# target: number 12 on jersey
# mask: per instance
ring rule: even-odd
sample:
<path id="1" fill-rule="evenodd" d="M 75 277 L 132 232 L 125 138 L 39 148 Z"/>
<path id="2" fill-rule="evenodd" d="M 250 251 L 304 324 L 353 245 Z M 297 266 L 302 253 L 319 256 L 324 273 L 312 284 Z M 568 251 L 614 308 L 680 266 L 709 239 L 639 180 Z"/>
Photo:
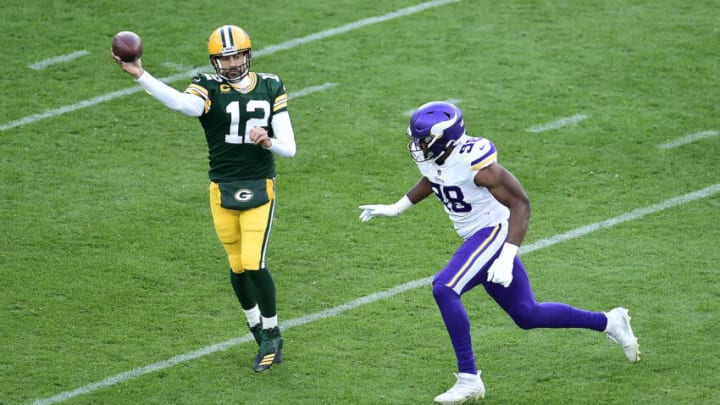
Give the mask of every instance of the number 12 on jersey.
<path id="1" fill-rule="evenodd" d="M 229 132 L 225 137 L 225 142 L 235 144 L 250 143 L 249 136 L 249 132 L 255 127 L 267 127 L 271 108 L 270 103 L 266 100 L 251 100 L 247 102 L 245 112 L 250 113 L 260 111 L 262 112 L 262 118 L 250 118 L 244 117 L 240 110 L 240 104 L 237 100 L 230 103 L 226 106 L 226 111 L 230 116 L 230 123 Z"/>

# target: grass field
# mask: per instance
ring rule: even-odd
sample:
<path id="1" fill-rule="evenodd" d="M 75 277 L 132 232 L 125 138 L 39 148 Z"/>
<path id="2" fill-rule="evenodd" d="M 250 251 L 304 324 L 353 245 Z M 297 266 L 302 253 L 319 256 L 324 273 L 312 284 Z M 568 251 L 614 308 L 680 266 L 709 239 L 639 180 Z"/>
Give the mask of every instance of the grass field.
<path id="1" fill-rule="evenodd" d="M 521 330 L 479 289 L 466 295 L 478 364 L 488 390 L 486 404 L 720 404 L 720 288 L 720 135 L 720 3 L 716 0 L 595 1 L 353 0 L 315 1 L 265 0 L 230 2 L 8 0 L 4 3 L 0 29 L 2 77 L 0 153 L 0 404 L 426 404 L 454 383 L 455 361 L 428 283 L 460 243 L 438 202 L 426 201 L 395 219 L 359 222 L 359 204 L 395 202 L 419 178 L 405 147 L 406 112 L 431 99 L 454 100 L 463 109 L 469 134 L 491 138 L 499 148 L 499 160 L 522 181 L 534 205 L 523 254 L 538 300 L 565 302 L 594 311 L 628 306 L 641 347 L 642 361 L 633 366 L 603 334 L 582 330 Z M 209 71 L 205 42 L 212 29 L 227 22 L 245 27 L 254 42 L 254 71 L 278 73 L 287 85 L 298 147 L 297 157 L 278 161 L 278 207 L 268 262 L 277 284 L 279 315 L 285 338 L 285 362 L 260 375 L 249 367 L 255 352 L 228 280 L 228 264 L 213 230 L 207 200 L 207 151 L 199 123 L 161 107 L 109 59 L 110 37 L 119 30 L 134 30 L 145 40 L 144 68 L 182 90 L 195 70 Z"/>

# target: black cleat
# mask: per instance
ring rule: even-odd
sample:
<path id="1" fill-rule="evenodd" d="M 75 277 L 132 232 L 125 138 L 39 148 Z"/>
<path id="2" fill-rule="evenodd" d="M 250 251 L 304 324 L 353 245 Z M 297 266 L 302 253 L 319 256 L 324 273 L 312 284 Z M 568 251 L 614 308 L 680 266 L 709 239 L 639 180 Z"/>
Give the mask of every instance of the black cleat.
<path id="1" fill-rule="evenodd" d="M 260 346 L 254 361 L 253 366 L 254 371 L 261 372 L 269 368 L 274 364 L 282 362 L 283 356 L 283 338 L 281 337 L 279 328 L 277 326 L 271 329 L 262 329 L 261 336 Z"/>

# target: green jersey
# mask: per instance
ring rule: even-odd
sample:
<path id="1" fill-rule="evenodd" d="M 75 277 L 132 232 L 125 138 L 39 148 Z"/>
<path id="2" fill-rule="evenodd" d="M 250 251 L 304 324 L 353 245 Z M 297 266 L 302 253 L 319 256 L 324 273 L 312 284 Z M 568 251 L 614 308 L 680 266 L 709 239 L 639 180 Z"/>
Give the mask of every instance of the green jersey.
<path id="1" fill-rule="evenodd" d="M 249 72 L 249 85 L 244 87 L 226 82 L 215 74 L 201 74 L 194 77 L 185 92 L 203 98 L 205 102 L 205 111 L 199 119 L 206 135 L 209 157 L 209 177 L 211 181 L 220 182 L 255 179 L 274 178 L 276 174 L 275 163 L 272 152 L 252 143 L 249 138 L 250 129 L 258 126 L 265 128 L 271 138 L 274 137 L 271 123 L 275 114 L 287 110 L 287 92 L 281 79 L 275 74 Z"/>

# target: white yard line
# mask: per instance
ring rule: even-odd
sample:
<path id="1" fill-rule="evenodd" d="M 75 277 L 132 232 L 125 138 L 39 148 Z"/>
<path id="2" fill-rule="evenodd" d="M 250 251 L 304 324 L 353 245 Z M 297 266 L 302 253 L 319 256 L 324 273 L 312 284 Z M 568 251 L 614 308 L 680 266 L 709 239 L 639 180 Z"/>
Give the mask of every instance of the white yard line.
<path id="1" fill-rule="evenodd" d="M 587 119 L 590 116 L 583 114 L 577 114 L 570 117 L 566 117 L 549 123 L 539 125 L 532 127 L 526 131 L 536 133 L 545 132 L 551 130 L 557 129 L 571 125 L 574 125 L 583 120 Z"/>
<path id="2" fill-rule="evenodd" d="M 46 398 L 35 400 L 34 405 L 47 405 L 67 400 L 82 395 L 91 393 L 99 389 L 112 386 L 151 373 L 178 365 L 185 362 L 231 348 L 240 344 L 254 340 L 251 333 L 187 353 L 175 356 L 166 360 L 130 370 L 87 385 Z M 714 195 L 720 191 L 720 183 L 700 190 L 666 200 L 657 204 L 637 209 L 616 217 L 584 226 L 522 247 L 520 253 L 525 254 L 569 240 L 576 239 L 596 231 L 612 227 L 625 222 L 639 219 L 648 215 Z M 281 329 L 286 330 L 293 327 L 307 324 L 319 320 L 334 317 L 363 305 L 373 303 L 431 283 L 433 277 L 431 276 L 402 284 L 388 290 L 372 294 L 359 298 L 329 309 L 286 321 L 280 323 Z"/>
<path id="3" fill-rule="evenodd" d="M 42 70 L 52 65 L 72 61 L 83 56 L 91 54 L 90 52 L 85 50 L 79 50 L 66 55 L 54 57 L 41 61 L 28 65 L 29 68 L 35 70 Z"/>
<path id="4" fill-rule="evenodd" d="M 323 83 L 325 84 L 314 86 L 308 87 L 295 92 L 289 95 L 287 98 L 292 99 L 305 96 L 311 94 L 327 90 L 337 86 L 337 83 Z"/>
<path id="5" fill-rule="evenodd" d="M 690 143 L 703 139 L 720 135 L 720 132 L 712 130 L 708 131 L 705 131 L 689 135 L 679 139 L 662 144 L 658 145 L 658 148 L 663 149 L 669 149 L 684 145 Z"/>
<path id="6" fill-rule="evenodd" d="M 161 65 L 176 72 L 185 72 L 190 71 L 194 68 L 192 66 L 184 65 L 172 62 L 162 62 Z"/>
<path id="7" fill-rule="evenodd" d="M 435 0 L 408 7 L 384 15 L 364 19 L 335 28 L 327 30 L 267 47 L 253 52 L 254 57 L 270 55 L 280 51 L 294 48 L 312 42 L 330 37 L 339 35 L 368 26 L 421 12 L 427 9 L 461 1 L 463 0 Z M 141 87 L 136 86 L 102 95 L 70 105 L 49 110 L 12 121 L 0 125 L 0 132 L 26 125 L 92 106 L 141 91 Z M 206 70 L 208 68 L 197 68 L 193 70 L 159 79 L 167 83 L 182 79 L 186 79 Z"/>

